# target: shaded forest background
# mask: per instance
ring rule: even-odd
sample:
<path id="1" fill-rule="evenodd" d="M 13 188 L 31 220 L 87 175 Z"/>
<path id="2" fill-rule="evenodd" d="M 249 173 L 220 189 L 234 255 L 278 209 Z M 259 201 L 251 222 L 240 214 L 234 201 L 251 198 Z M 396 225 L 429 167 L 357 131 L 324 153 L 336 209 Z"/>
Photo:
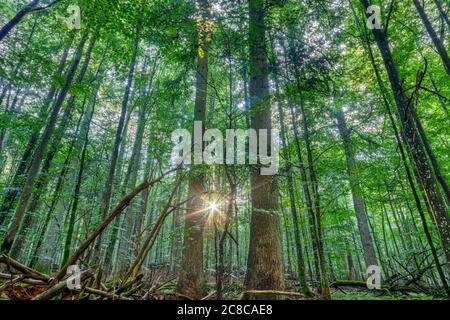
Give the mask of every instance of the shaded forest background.
<path id="1" fill-rule="evenodd" d="M 29 298 L 48 299 L 55 297 L 100 297 L 106 299 L 194 298 L 223 299 L 262 297 L 341 299 L 379 298 L 384 299 L 449 298 L 450 262 L 449 170 L 450 78 L 448 1 L 436 0 L 374 1 L 338 0 L 223 0 L 78 0 L 2 0 L 0 10 L 0 299 L 23 298 L 23 289 Z M 202 121 L 206 129 L 280 129 L 280 170 L 276 176 L 261 176 L 257 165 L 172 166 L 172 131 L 182 128 L 192 130 L 194 121 Z M 84 289 L 69 294 L 61 284 L 70 265 L 80 265 Z M 372 292 L 366 288 L 367 269 L 371 264 L 381 268 L 382 287 Z M 370 5 L 380 6 L 381 28 L 370 28 Z M 80 9 L 80 25 L 66 17 L 76 13 Z"/>

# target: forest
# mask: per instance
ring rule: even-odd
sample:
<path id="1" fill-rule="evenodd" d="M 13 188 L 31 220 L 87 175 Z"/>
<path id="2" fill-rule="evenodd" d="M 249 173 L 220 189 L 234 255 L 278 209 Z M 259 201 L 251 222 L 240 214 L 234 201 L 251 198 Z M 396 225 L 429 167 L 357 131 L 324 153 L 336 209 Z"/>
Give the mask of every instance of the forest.
<path id="1" fill-rule="evenodd" d="M 450 0 L 0 0 L 0 300 L 450 300 L 450 140 Z"/>

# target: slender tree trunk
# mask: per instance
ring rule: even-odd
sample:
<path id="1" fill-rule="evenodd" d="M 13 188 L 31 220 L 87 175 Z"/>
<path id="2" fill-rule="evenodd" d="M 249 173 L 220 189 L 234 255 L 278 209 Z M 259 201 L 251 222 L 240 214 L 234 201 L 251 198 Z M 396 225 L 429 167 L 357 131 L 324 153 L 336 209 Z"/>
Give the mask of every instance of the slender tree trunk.
<path id="1" fill-rule="evenodd" d="M 278 112 L 281 129 L 281 141 L 287 163 L 286 166 L 286 172 L 291 211 L 293 222 L 294 235 L 295 241 L 297 260 L 298 272 L 298 276 L 301 292 L 310 296 L 311 292 L 306 281 L 305 264 L 301 240 L 301 234 L 299 228 L 299 222 L 294 190 L 293 171 L 289 151 L 289 146 L 287 141 L 287 137 L 283 107 L 280 99 L 277 104 L 278 106 Z M 279 83 L 278 78 L 274 75 L 274 80 L 276 93 L 279 95 Z"/>
<path id="2" fill-rule="evenodd" d="M 310 174 L 310 179 L 312 186 L 312 191 L 314 202 L 314 213 L 316 228 L 319 259 L 321 278 L 320 277 L 321 282 L 320 291 L 325 299 L 331 299 L 331 295 L 329 285 L 328 273 L 323 244 L 323 235 L 321 223 L 320 197 L 318 181 L 315 169 L 315 164 L 313 159 L 310 136 L 309 132 L 308 119 L 306 113 L 303 99 L 299 84 L 299 78 L 297 72 L 296 73 L 297 85 L 301 96 L 300 107 L 303 120 L 303 129 L 306 148 L 308 161 L 308 166 Z"/>
<path id="3" fill-rule="evenodd" d="M 179 204 L 175 209 L 173 215 L 173 229 L 172 240 L 173 238 L 172 247 L 172 254 L 171 273 L 174 274 L 178 271 L 178 265 L 180 261 L 181 255 L 182 239 L 180 230 L 181 226 L 181 213 L 183 209 Z M 180 183 L 177 191 L 176 198 L 176 203 L 180 203 L 183 196 L 183 189 L 184 191 L 183 183 Z M 177 173 L 177 180 L 181 177 L 182 173 L 181 168 Z"/>
<path id="4" fill-rule="evenodd" d="M 427 241 L 432 253 L 433 259 L 435 262 L 437 270 L 448 296 L 450 297 L 450 290 L 444 273 L 440 264 L 436 249 L 433 242 L 432 238 L 418 192 L 415 185 L 413 177 L 408 162 L 405 150 L 404 151 L 403 143 L 392 113 L 391 108 L 387 99 L 384 88 L 382 79 L 374 58 L 373 52 L 366 33 L 364 31 L 362 38 L 367 47 L 370 60 L 376 76 L 378 85 L 394 134 L 399 148 L 399 152 L 405 169 L 406 176 L 412 192 L 414 199 L 422 224 Z M 350 6 L 354 15 L 355 20 L 359 31 L 363 32 L 357 15 L 351 1 L 349 1 Z M 423 188 L 423 186 L 418 178 L 419 187 Z M 428 206 L 431 215 L 433 215 L 430 207 Z M 376 237 L 374 237 L 374 238 L 376 242 Z M 379 254 L 381 260 L 381 255 Z"/>
<path id="5" fill-rule="evenodd" d="M 413 115 L 417 130 L 421 138 L 421 140 L 429 158 L 435 175 L 444 192 L 447 204 L 450 204 L 450 191 L 447 183 L 444 177 L 441 172 L 439 163 L 438 162 L 436 156 L 435 156 L 428 139 L 413 105 L 411 105 L 410 110 Z"/>
<path id="6" fill-rule="evenodd" d="M 292 275 L 294 271 L 292 267 L 293 267 L 293 265 L 291 257 L 291 235 L 287 215 L 285 212 L 285 208 L 283 207 L 283 203 L 281 200 L 281 193 L 280 196 L 280 201 L 279 199 L 280 206 L 280 210 L 282 214 L 283 220 L 284 229 L 285 233 L 287 257 L 287 266 L 286 270 L 287 274 Z"/>
<path id="7" fill-rule="evenodd" d="M 26 40 L 21 58 L 19 60 L 12 71 L 12 76 L 20 78 L 21 74 L 21 67 L 25 60 L 26 54 L 29 49 L 30 44 L 35 32 L 38 20 L 39 19 L 35 19 L 29 35 Z M 3 151 L 6 146 L 9 133 L 8 128 L 3 128 L 0 132 L 0 165 L 2 168 L 7 160 L 3 161 Z M 22 88 L 18 87 L 16 90 L 16 94 L 10 106 L 8 100 L 5 106 L 5 113 L 11 112 L 15 112 L 15 105 L 17 101 L 17 98 Z M 13 83 L 12 81 L 5 85 L 0 96 L 0 105 L 2 104 L 3 98 L 7 92 L 5 91 L 10 91 Z M 0 169 L 0 175 L 2 170 Z"/>
<path id="8" fill-rule="evenodd" d="M 345 115 L 342 110 L 338 110 L 335 114 L 337 120 L 339 132 L 344 146 L 347 168 L 347 172 L 349 179 L 353 202 L 358 224 L 359 231 L 365 259 L 366 267 L 373 265 L 378 265 L 376 254 L 371 236 L 366 213 L 357 171 L 357 167 L 350 134 L 350 130 L 347 126 Z"/>
<path id="9" fill-rule="evenodd" d="M 228 180 L 230 187 L 231 191 L 227 203 L 227 210 L 225 226 L 220 236 L 219 243 L 219 252 L 218 256 L 219 260 L 218 262 L 217 277 L 217 289 L 216 300 L 223 300 L 223 288 L 225 268 L 225 241 L 230 230 L 230 224 L 229 222 L 232 216 L 234 208 L 234 198 L 235 200 L 237 190 L 235 180 L 235 174 L 233 168 L 225 168 L 225 170 L 230 170 L 227 172 Z"/>
<path id="10" fill-rule="evenodd" d="M 69 88 L 72 83 L 81 58 L 84 46 L 89 33 L 85 33 L 80 41 L 70 68 L 67 73 L 66 79 L 64 84 L 60 91 L 49 119 L 46 127 L 42 135 L 41 141 L 34 155 L 26 181 L 22 190 L 22 192 L 12 223 L 9 228 L 6 236 L 2 244 L 0 251 L 5 252 L 9 252 L 10 249 L 18 231 L 30 197 L 32 192 L 35 180 L 39 170 L 40 163 L 54 130 L 59 112 L 67 94 Z"/>
<path id="11" fill-rule="evenodd" d="M 125 218 L 124 234 L 119 245 L 119 252 L 122 257 L 119 268 L 119 272 L 121 273 L 127 270 L 131 261 L 133 253 L 133 247 L 136 240 L 135 236 L 136 232 L 133 233 L 133 230 L 140 230 L 142 222 L 141 215 L 135 215 L 133 210 L 134 206 L 131 204 L 127 211 Z M 140 105 L 139 110 L 138 121 L 134 144 L 128 170 L 130 173 L 130 177 L 126 187 L 129 190 L 134 188 L 136 184 L 138 171 L 140 166 L 142 145 L 145 126 L 146 114 L 146 105 Z"/>
<path id="12" fill-rule="evenodd" d="M 402 135 L 407 143 L 411 155 L 414 162 L 419 182 L 425 193 L 426 200 L 440 236 L 443 246 L 443 250 L 446 256 L 448 268 L 450 269 L 450 216 L 448 215 L 446 207 L 442 197 L 436 185 L 434 175 L 428 163 L 428 159 L 421 143 L 415 127 L 413 118 L 409 109 L 409 103 L 403 91 L 400 78 L 393 60 L 386 35 L 376 28 L 372 30 L 382 57 L 391 85 L 398 111 L 397 115 L 401 124 Z M 366 10 L 369 6 L 368 0 L 360 0 Z"/>
<path id="13" fill-rule="evenodd" d="M 79 162 L 79 168 L 75 185 L 73 196 L 72 206 L 70 207 L 69 220 L 69 229 L 68 229 L 64 245 L 64 249 L 63 258 L 61 264 L 62 267 L 67 261 L 70 255 L 72 239 L 76 215 L 80 198 L 80 193 L 82 181 L 83 176 L 85 167 L 85 163 L 87 152 L 87 148 L 89 141 L 89 136 L 90 128 L 94 113 L 97 96 L 101 83 L 101 81 L 99 81 L 95 90 L 90 99 L 88 109 L 83 121 L 82 127 L 79 136 L 82 142 L 81 154 Z"/>
<path id="14" fill-rule="evenodd" d="M 450 75 L 450 59 L 448 54 L 443 44 L 436 33 L 426 13 L 419 0 L 413 0 L 413 2 L 427 31 L 437 50 L 440 56 L 445 69 L 448 75 Z"/>
<path id="15" fill-rule="evenodd" d="M 434 0 L 434 2 L 436 6 L 438 9 L 440 15 L 442 19 L 445 23 L 447 26 L 449 32 L 450 30 L 450 26 L 449 19 L 445 11 L 442 6 L 441 2 L 438 0 Z"/>
<path id="16" fill-rule="evenodd" d="M 41 195 L 46 192 L 50 177 L 49 173 L 53 160 L 57 153 L 66 131 L 66 128 L 70 121 L 75 104 L 76 97 L 72 95 L 69 99 L 62 116 L 58 127 L 55 131 L 53 142 L 50 146 L 41 169 L 40 175 L 37 179 L 36 184 L 35 191 L 28 206 L 27 213 L 25 216 L 15 242 L 11 251 L 11 255 L 14 259 L 19 252 L 23 250 L 24 243 L 23 241 L 24 233 L 26 228 L 32 228 L 34 223 L 33 218 L 33 214 L 37 211 Z M 83 64 L 75 82 L 80 85 L 84 78 L 90 63 L 92 52 L 97 39 L 97 33 L 92 38 L 86 52 Z M 86 100 L 86 95 L 83 104 L 83 110 Z"/>
<path id="17" fill-rule="evenodd" d="M 116 130 L 115 139 L 112 152 L 110 164 L 103 194 L 101 210 L 100 212 L 103 220 L 109 211 L 114 179 L 116 171 L 119 148 L 122 137 L 123 129 L 131 90 L 133 82 L 141 33 L 145 4 L 146 0 L 141 0 L 139 15 L 137 19 L 133 46 L 126 85 L 121 107 L 121 111 L 118 125 Z M 100 234 L 95 245 L 93 258 L 97 264 L 100 258 L 102 234 Z"/>
<path id="18" fill-rule="evenodd" d="M 32 0 L 30 3 L 25 6 L 20 10 L 17 13 L 11 20 L 0 29 L 0 42 L 2 41 L 4 37 L 6 37 L 11 30 L 28 14 L 34 10 L 38 5 L 40 1 L 41 0 Z"/>
<path id="19" fill-rule="evenodd" d="M 22 184 L 22 176 L 26 173 L 28 164 L 38 140 L 39 139 L 40 127 L 34 130 L 31 135 L 27 144 L 24 152 L 15 173 L 13 180 L 11 185 L 15 187 L 9 189 L 3 199 L 0 209 L 0 225 L 4 224 L 9 213 L 13 209 L 18 193 L 19 188 Z M 39 119 L 44 120 L 49 106 L 56 92 L 56 86 L 52 85 L 45 99 L 39 112 Z M 66 47 L 61 58 L 57 71 L 55 75 L 59 76 L 63 72 L 74 36 L 72 33 L 69 43 Z"/>

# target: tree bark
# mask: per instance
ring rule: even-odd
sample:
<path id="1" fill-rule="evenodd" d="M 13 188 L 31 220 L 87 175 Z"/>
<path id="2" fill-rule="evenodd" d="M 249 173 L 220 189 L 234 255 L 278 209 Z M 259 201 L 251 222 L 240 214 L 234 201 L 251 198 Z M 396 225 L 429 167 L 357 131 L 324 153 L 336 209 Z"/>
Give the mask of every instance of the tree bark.
<path id="1" fill-rule="evenodd" d="M 204 202 L 202 199 L 205 193 L 204 182 L 204 174 L 200 173 L 189 180 L 189 197 L 193 198 L 188 202 L 185 220 L 185 229 L 181 268 L 178 278 L 177 287 L 177 292 L 193 298 L 202 298 L 205 294 L 205 290 L 203 274 L 203 248 Z M 208 30 L 202 30 L 202 25 L 199 24 L 197 32 L 199 41 L 196 83 L 196 92 L 194 112 L 194 121 L 202 121 L 202 128 L 205 122 L 208 79 Z M 209 21 L 209 5 L 208 0 L 198 0 L 199 14 L 202 24 L 207 24 Z M 194 143 L 191 148 L 194 150 Z"/>
<path id="2" fill-rule="evenodd" d="M 291 213 L 293 221 L 294 237 L 296 250 L 298 273 L 298 279 L 300 284 L 301 292 L 302 293 L 310 296 L 311 292 L 306 281 L 305 263 L 302 246 L 298 215 L 295 197 L 293 175 L 293 170 L 290 157 L 288 141 L 285 123 L 285 119 L 281 99 L 277 102 L 279 119 L 281 127 L 281 135 L 282 149 L 285 150 L 284 154 L 287 162 L 285 171 L 287 179 L 288 191 L 291 209 Z M 279 82 L 277 77 L 275 74 L 273 77 L 275 85 L 275 90 L 278 95 L 280 94 L 279 89 Z"/>
<path id="3" fill-rule="evenodd" d="M 366 268 L 371 265 L 378 265 L 376 254 L 371 236 L 367 218 L 367 214 L 365 210 L 364 202 L 358 176 L 356 162 L 350 134 L 351 130 L 347 126 L 344 112 L 342 110 L 338 110 L 335 114 L 337 121 L 338 127 L 344 148 L 348 175 L 353 202 L 358 224 L 358 226 L 366 264 Z"/>
<path id="4" fill-rule="evenodd" d="M 277 176 L 260 176 L 260 169 L 252 167 L 251 172 L 251 197 L 252 209 L 250 229 L 250 238 L 246 278 L 245 283 L 247 290 L 284 290 L 284 270 L 281 243 L 277 183 Z M 267 129 L 270 133 L 271 127 L 271 112 L 269 100 L 268 67 L 265 31 L 266 33 L 264 1 L 260 0 L 249 0 L 249 12 L 250 20 L 249 24 L 250 60 L 250 97 L 252 97 L 251 108 L 254 112 L 251 117 L 251 125 L 253 129 Z M 258 298 L 272 299 L 275 297 L 268 295 L 263 295 Z"/>
<path id="5" fill-rule="evenodd" d="M 8 35 L 8 34 L 24 17 L 35 9 L 38 5 L 40 1 L 41 0 L 32 0 L 30 3 L 25 6 L 20 10 L 17 13 L 11 20 L 0 29 L 0 42 L 2 41 L 4 37 Z"/>
<path id="6" fill-rule="evenodd" d="M 428 33 L 438 52 L 440 56 L 445 69 L 448 75 L 450 75 L 450 59 L 448 54 L 443 44 L 436 33 L 424 9 L 418 0 L 413 0 L 413 2 Z"/>
<path id="7" fill-rule="evenodd" d="M 447 15 L 442 6 L 442 5 L 439 0 L 434 0 L 434 2 L 442 18 L 442 19 L 445 23 L 447 26 L 449 32 L 450 30 L 450 23 Z"/>
<path id="8" fill-rule="evenodd" d="M 32 192 L 35 180 L 39 170 L 40 163 L 44 154 L 51 137 L 54 131 L 58 115 L 62 105 L 66 97 L 68 91 L 72 83 L 81 58 L 84 46 L 88 36 L 87 31 L 80 41 L 70 68 L 67 73 L 66 79 L 64 84 L 60 91 L 49 119 L 46 127 L 42 135 L 41 141 L 34 155 L 27 178 L 25 182 L 13 220 L 9 228 L 0 250 L 5 253 L 9 251 L 15 238 L 26 209 L 30 197 Z"/>
<path id="9" fill-rule="evenodd" d="M 127 108 L 134 77 L 136 63 L 143 21 L 144 9 L 146 0 L 141 0 L 140 11 L 136 23 L 133 46 L 126 85 L 121 107 L 121 111 L 118 125 L 116 130 L 115 139 L 112 152 L 110 164 L 103 194 L 101 212 L 101 217 L 105 218 L 109 210 L 112 193 L 114 179 L 116 171 L 119 148 L 122 137 L 124 123 L 127 112 Z M 95 247 L 93 257 L 96 264 L 100 259 L 101 245 L 102 239 L 102 235 L 100 234 Z"/>
<path id="10" fill-rule="evenodd" d="M 397 115 L 401 124 L 401 128 L 402 134 L 407 144 L 416 169 L 418 181 L 424 190 L 427 203 L 430 210 L 432 220 L 434 221 L 442 242 L 444 252 L 447 259 L 447 265 L 450 270 L 450 218 L 447 212 L 445 204 L 436 184 L 434 175 L 430 167 L 424 150 L 414 124 L 414 120 L 409 109 L 409 102 L 404 93 L 398 72 L 393 60 L 386 35 L 381 31 L 377 29 L 372 30 L 374 35 L 384 63 L 389 79 L 398 111 Z M 366 10 L 369 6 L 368 0 L 360 0 Z"/>
<path id="11" fill-rule="evenodd" d="M 26 173 L 28 164 L 38 140 L 41 126 L 33 131 L 30 137 L 15 173 L 11 185 L 15 187 L 9 189 L 5 195 L 0 208 L 0 225 L 4 224 L 7 218 L 9 212 L 13 209 L 18 193 L 19 188 L 22 184 L 22 176 Z M 39 112 L 39 119 L 44 121 L 48 107 L 50 104 L 56 92 L 56 86 L 52 84 Z M 72 33 L 69 43 L 66 47 L 61 58 L 57 71 L 54 75 L 60 76 L 63 72 L 74 36 Z"/>

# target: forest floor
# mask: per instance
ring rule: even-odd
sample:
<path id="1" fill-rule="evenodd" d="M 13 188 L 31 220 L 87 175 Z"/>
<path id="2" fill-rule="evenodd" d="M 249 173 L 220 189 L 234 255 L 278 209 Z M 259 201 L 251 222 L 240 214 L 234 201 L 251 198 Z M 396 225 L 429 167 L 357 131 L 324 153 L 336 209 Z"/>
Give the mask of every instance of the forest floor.
<path id="1" fill-rule="evenodd" d="M 73 283 L 71 278 L 64 278 L 58 282 L 53 277 L 24 265 L 10 257 L 2 256 L 0 262 L 0 300 L 48 300 L 52 299 L 69 300 L 190 300 L 192 298 L 176 293 L 176 277 L 170 274 L 167 269 L 161 268 L 149 269 L 142 273 L 125 281 L 118 281 L 118 277 L 110 277 L 104 281 L 101 274 L 86 269 L 80 273 L 79 288 L 70 287 Z M 441 290 L 430 288 L 419 279 L 415 281 L 410 281 L 406 284 L 397 284 L 383 285 L 380 290 L 369 290 L 364 281 L 346 280 L 335 280 L 330 285 L 332 300 L 422 300 L 445 299 L 441 294 Z M 244 284 L 244 275 L 225 280 L 222 292 L 223 300 L 249 299 L 257 295 L 273 295 L 292 300 L 320 300 L 322 296 L 317 293 L 307 297 L 299 293 L 298 281 L 294 278 L 287 277 L 285 291 L 246 291 Z M 206 278 L 206 293 L 202 300 L 217 300 L 217 287 L 214 273 L 209 273 Z"/>
<path id="2" fill-rule="evenodd" d="M 114 288 L 108 288 L 102 284 L 102 290 L 92 288 L 84 285 L 82 289 L 78 291 L 73 291 L 65 290 L 52 297 L 53 299 L 70 300 L 168 300 L 189 300 L 189 298 L 175 293 L 175 279 L 170 279 L 157 284 L 153 284 L 149 286 L 138 286 L 139 290 L 135 290 L 130 294 L 125 293 L 114 295 L 116 291 Z M 349 286 L 343 286 L 338 288 L 331 288 L 332 300 L 436 300 L 445 299 L 444 297 L 434 296 L 425 293 L 409 292 L 391 292 L 387 290 L 371 290 Z M 49 289 L 50 285 L 19 283 L 21 282 L 11 283 L 8 280 L 0 281 L 0 300 L 32 300 L 37 298 Z M 224 286 L 223 300 L 238 300 L 242 298 L 242 294 L 245 290 L 241 283 L 231 283 Z M 207 283 L 208 293 L 202 300 L 216 300 L 215 283 Z M 317 294 L 316 296 L 307 298 L 298 296 L 286 297 L 286 299 L 293 300 L 321 300 Z"/>
<path id="3" fill-rule="evenodd" d="M 392 293 L 380 291 L 372 291 L 349 288 L 340 288 L 340 290 L 332 289 L 332 300 L 437 300 L 444 298 L 434 297 L 426 294 L 410 293 L 406 294 Z M 0 294 L 0 300 L 31 300 L 48 289 L 48 286 L 40 285 L 16 284 L 4 288 Z M 149 300 L 182 300 L 186 298 L 174 293 L 171 287 L 161 292 L 156 292 L 146 298 Z M 100 298 L 94 294 L 84 294 L 69 292 L 55 297 L 64 300 L 69 300 L 90 299 L 97 300 Z M 240 292 L 232 290 L 224 292 L 224 300 L 238 300 L 240 297 Z M 146 292 L 138 292 L 129 299 L 136 300 L 142 300 Z M 206 300 L 215 300 L 215 291 L 213 290 Z M 296 298 L 296 300 L 316 300 L 319 298 Z M 0 288 L 5 284 L 0 282 Z M 104 297 L 102 298 L 108 300 L 108 298 Z"/>

